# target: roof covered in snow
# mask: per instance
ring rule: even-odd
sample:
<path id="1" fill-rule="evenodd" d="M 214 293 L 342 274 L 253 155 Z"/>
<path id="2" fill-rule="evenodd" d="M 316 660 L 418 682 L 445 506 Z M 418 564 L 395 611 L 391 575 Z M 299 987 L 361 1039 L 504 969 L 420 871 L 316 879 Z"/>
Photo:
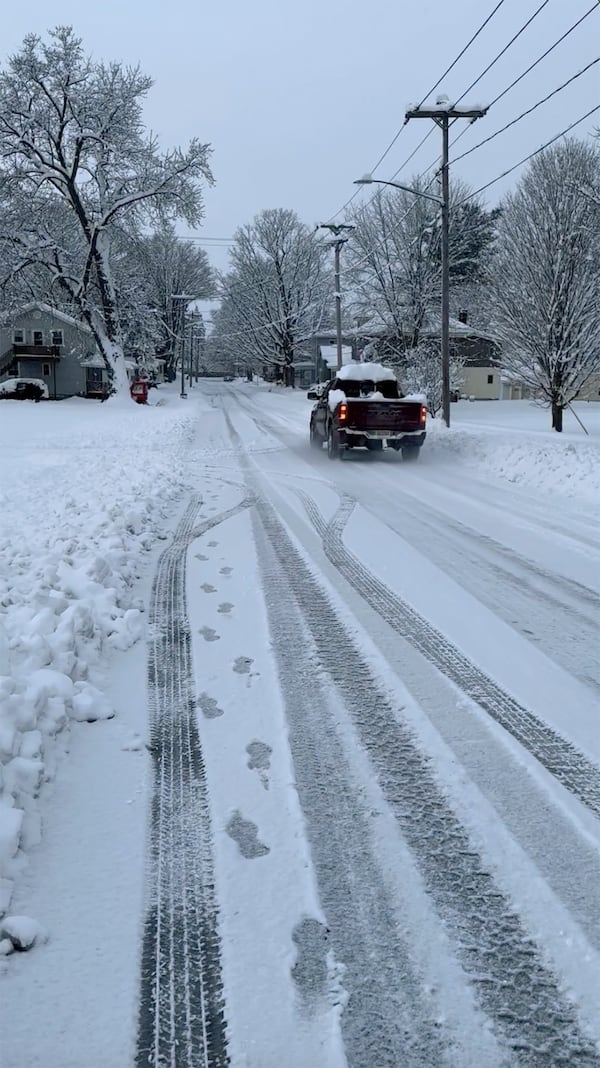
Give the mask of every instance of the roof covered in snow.
<path id="1" fill-rule="evenodd" d="M 353 329 L 353 333 L 358 337 L 367 338 L 384 338 L 396 332 L 394 327 L 383 323 L 379 317 L 376 316 Z M 450 315 L 449 320 L 449 337 L 469 337 L 496 340 L 490 333 L 475 327 L 471 324 L 462 322 Z M 441 332 L 441 317 L 434 312 L 430 312 L 425 318 L 420 331 L 421 335 L 439 337 Z"/>
<path id="2" fill-rule="evenodd" d="M 33 311 L 38 311 L 49 316 L 54 320 L 67 324 L 90 334 L 91 332 L 87 324 L 41 301 L 33 301 L 3 313 L 1 316 L 1 322 L 11 322 L 21 315 L 25 315 Z"/>

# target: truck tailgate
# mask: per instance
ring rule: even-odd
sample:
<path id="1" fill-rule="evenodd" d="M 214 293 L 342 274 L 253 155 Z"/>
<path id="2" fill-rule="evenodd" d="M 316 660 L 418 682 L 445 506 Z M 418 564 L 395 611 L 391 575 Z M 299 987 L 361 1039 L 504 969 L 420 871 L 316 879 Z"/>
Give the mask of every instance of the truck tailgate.
<path id="1" fill-rule="evenodd" d="M 387 431 L 391 434 L 421 430 L 424 426 L 421 415 L 423 406 L 417 401 L 390 400 L 380 401 L 352 399 L 347 401 L 347 416 L 345 422 L 346 428 L 350 430 L 364 430 Z"/>

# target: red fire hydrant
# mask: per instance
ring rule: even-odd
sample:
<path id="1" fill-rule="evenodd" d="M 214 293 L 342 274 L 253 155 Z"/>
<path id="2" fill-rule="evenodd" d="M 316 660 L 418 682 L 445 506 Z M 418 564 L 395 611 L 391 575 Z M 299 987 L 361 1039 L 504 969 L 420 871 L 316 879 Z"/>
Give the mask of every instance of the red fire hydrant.
<path id="1" fill-rule="evenodd" d="M 148 381 L 137 378 L 131 383 L 130 390 L 130 395 L 135 402 L 139 404 L 146 404 L 148 399 Z"/>

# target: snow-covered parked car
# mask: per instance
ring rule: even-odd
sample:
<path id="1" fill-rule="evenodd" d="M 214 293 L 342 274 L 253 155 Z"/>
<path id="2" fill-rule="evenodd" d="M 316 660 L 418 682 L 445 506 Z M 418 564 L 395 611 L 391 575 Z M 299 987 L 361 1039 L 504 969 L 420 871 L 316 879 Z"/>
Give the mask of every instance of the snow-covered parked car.
<path id="1" fill-rule="evenodd" d="M 0 399 L 30 399 L 37 401 L 44 399 L 48 399 L 49 393 L 47 385 L 42 379 L 26 378 L 10 378 L 0 382 Z"/>

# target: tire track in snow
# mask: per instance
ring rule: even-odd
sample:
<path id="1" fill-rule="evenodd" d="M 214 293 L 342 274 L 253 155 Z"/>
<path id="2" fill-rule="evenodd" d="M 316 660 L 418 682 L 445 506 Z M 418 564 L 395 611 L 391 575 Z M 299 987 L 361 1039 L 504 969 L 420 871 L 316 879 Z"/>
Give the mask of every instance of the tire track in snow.
<path id="1" fill-rule="evenodd" d="M 311 498 L 302 491 L 296 490 L 322 540 L 324 552 L 329 560 L 350 584 L 378 614 L 431 663 L 516 738 L 552 775 L 596 816 L 600 816 L 600 769 L 575 747 L 508 694 L 465 656 L 431 624 L 374 576 L 344 545 L 342 539 L 343 530 L 356 504 L 352 498 L 346 496 L 330 522 L 326 523 Z"/>
<path id="2" fill-rule="evenodd" d="M 191 638 L 186 607 L 186 552 L 193 538 L 246 506 L 245 502 L 195 527 L 200 498 L 193 498 L 171 542 L 160 557 L 151 597 L 148 678 L 150 718 L 150 747 L 154 764 L 154 785 L 150 818 L 147 902 L 142 953 L 136 1068 L 225 1068 L 229 1063 L 226 1041 L 218 927 L 218 912 L 214 888 L 211 827 L 203 755 L 196 725 L 191 666 Z"/>
<path id="3" fill-rule="evenodd" d="M 332 935 L 336 958 L 349 966 L 344 982 L 351 996 L 341 1021 L 350 1068 L 366 1068 L 369 1064 L 416 1065 L 444 1063 L 438 1059 L 421 1059 L 415 1034 L 408 1031 L 400 1048 L 395 1011 L 412 1014 L 418 1032 L 424 1025 L 422 1001 L 412 1005 L 411 973 L 400 956 L 400 975 L 390 984 L 384 956 L 378 957 L 383 912 L 371 912 L 362 896 L 365 880 L 353 878 L 348 900 L 344 901 L 343 858 L 341 892 L 336 891 L 338 853 L 335 845 L 341 800 L 350 806 L 339 829 L 347 830 L 343 849 L 351 855 L 361 850 L 360 837 L 354 824 L 347 784 L 331 762 L 323 771 L 309 743 L 304 745 L 304 718 L 310 710 L 310 689 L 315 667 L 295 670 L 295 658 L 303 646 L 290 632 L 291 614 L 285 605 L 291 591 L 314 643 L 316 659 L 335 684 L 373 766 L 384 795 L 413 854 L 427 890 L 452 939 L 454 949 L 479 1003 L 508 1047 L 512 1063 L 533 1068 L 555 1068 L 559 1065 L 600 1068 L 600 1051 L 581 1030 L 574 1006 L 563 996 L 557 976 L 544 964 L 539 947 L 526 933 L 520 919 L 487 870 L 438 785 L 426 756 L 421 752 L 387 696 L 378 687 L 368 665 L 320 585 L 304 561 L 271 504 L 263 496 L 240 439 L 226 414 L 231 434 L 240 447 L 240 459 L 256 498 L 256 512 L 278 566 L 270 568 L 263 553 L 262 567 L 276 655 L 280 664 L 299 794 L 307 822 L 319 887 Z M 356 907 L 365 922 L 373 922 L 372 955 L 363 963 L 360 953 L 362 939 L 353 928 Z M 384 987 L 373 1015 L 368 996 L 369 986 L 380 992 L 379 977 L 384 976 Z M 339 523 L 351 513 L 350 500 L 342 506 Z M 434 1033 L 425 1031 L 433 1054 Z M 323 719 L 326 710 L 320 703 L 316 713 Z M 324 721 L 323 740 L 331 729 Z M 332 853 L 326 849 L 333 837 Z"/>

